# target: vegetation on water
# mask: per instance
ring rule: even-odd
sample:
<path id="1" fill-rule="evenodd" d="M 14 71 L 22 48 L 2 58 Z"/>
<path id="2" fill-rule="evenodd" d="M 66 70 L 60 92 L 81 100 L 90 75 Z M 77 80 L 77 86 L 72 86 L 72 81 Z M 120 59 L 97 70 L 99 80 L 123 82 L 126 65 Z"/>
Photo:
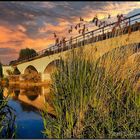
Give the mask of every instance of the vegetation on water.
<path id="1" fill-rule="evenodd" d="M 44 135 L 49 138 L 139 138 L 140 132 L 140 98 L 139 89 L 135 87 L 139 80 L 139 74 L 137 69 L 139 65 L 138 61 L 129 67 L 128 62 L 133 60 L 128 58 L 132 55 L 137 47 L 131 45 L 129 49 L 124 49 L 129 47 L 127 47 L 117 50 L 112 51 L 112 52 L 105 55 L 100 59 L 95 62 L 92 58 L 88 58 L 94 54 L 80 54 L 80 55 L 74 52 L 65 62 L 60 64 L 56 72 L 52 76 L 52 82 L 51 93 L 52 99 L 51 103 L 55 110 L 56 116 L 52 117 L 46 112 L 48 111 L 42 113 L 44 121 Z M 136 59 L 134 56 L 134 60 Z"/>

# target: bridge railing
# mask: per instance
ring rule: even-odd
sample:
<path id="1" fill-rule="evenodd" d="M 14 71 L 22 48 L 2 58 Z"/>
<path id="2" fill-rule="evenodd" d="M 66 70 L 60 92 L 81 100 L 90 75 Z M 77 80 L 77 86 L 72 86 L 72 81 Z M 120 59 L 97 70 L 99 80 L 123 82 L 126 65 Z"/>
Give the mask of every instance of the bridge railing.
<path id="1" fill-rule="evenodd" d="M 87 32 L 84 35 L 80 35 L 68 40 L 66 40 L 60 47 L 60 44 L 56 45 L 53 46 L 40 51 L 36 54 L 31 55 L 28 57 L 21 60 L 19 60 L 15 61 L 15 65 L 17 63 L 21 63 L 27 61 L 29 61 L 36 58 L 45 56 L 54 54 L 60 52 L 68 50 L 74 48 L 82 46 L 86 44 L 95 42 L 110 38 L 115 37 L 119 35 L 128 33 L 130 27 L 132 28 L 131 31 L 135 28 L 139 29 L 140 25 L 136 23 L 140 23 L 140 13 L 137 14 L 126 18 L 121 21 L 120 25 L 123 31 L 123 33 L 120 29 L 116 29 L 114 33 L 112 30 L 117 23 L 118 22 L 114 22 L 112 23 L 99 28 L 99 29 L 94 30 Z M 139 27 L 136 27 L 137 26 Z"/>

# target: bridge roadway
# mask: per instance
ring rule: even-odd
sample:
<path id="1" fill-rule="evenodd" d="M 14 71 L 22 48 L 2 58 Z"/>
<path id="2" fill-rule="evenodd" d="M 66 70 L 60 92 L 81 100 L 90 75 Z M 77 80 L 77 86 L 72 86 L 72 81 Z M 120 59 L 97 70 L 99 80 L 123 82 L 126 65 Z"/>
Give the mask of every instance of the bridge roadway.
<path id="1" fill-rule="evenodd" d="M 51 48 L 44 50 L 36 56 L 29 57 L 29 58 L 24 60 L 18 61 L 12 65 L 10 66 L 3 66 L 3 73 L 5 77 L 8 76 L 7 71 L 8 69 L 14 71 L 15 69 L 18 70 L 21 75 L 28 73 L 28 70 L 31 69 L 36 72 L 42 75 L 41 76 L 42 81 L 44 81 L 50 79 L 50 74 L 54 68 L 55 66 L 55 62 L 59 60 L 61 59 L 59 58 L 65 59 L 71 51 L 73 47 L 76 51 L 82 48 L 83 52 L 88 53 L 95 60 L 102 56 L 106 53 L 116 48 L 118 48 L 132 44 L 136 44 L 140 43 L 140 21 L 139 23 L 140 18 L 140 14 L 136 15 L 128 18 L 125 20 L 129 21 L 129 25 L 121 30 L 120 29 L 116 30 L 113 34 L 109 27 L 112 25 L 108 25 L 97 30 L 86 33 L 85 36 L 79 36 L 75 38 L 72 39 L 73 43 L 67 41 L 65 46 L 63 46 L 59 48 L 55 46 Z"/>

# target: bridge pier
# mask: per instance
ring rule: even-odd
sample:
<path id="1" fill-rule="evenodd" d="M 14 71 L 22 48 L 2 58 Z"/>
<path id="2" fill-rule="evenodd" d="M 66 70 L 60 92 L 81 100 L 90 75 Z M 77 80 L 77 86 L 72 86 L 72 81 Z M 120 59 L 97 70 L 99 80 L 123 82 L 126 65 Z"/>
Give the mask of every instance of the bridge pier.
<path id="1" fill-rule="evenodd" d="M 20 74 L 19 79 L 19 81 L 24 81 L 23 76 L 22 78 L 22 74 Z"/>
<path id="2" fill-rule="evenodd" d="M 43 82 L 52 80 L 51 79 L 51 75 L 47 73 L 48 74 L 44 73 L 41 73 L 41 81 Z"/>

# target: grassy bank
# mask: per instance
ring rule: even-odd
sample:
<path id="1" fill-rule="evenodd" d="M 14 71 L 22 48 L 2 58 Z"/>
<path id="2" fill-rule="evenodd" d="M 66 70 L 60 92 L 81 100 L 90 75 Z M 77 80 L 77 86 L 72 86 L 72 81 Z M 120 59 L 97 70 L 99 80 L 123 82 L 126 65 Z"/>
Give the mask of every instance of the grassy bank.
<path id="1" fill-rule="evenodd" d="M 135 84 L 139 81 L 138 73 L 139 62 L 135 63 L 129 67 L 129 63 L 128 61 L 130 57 L 134 52 L 134 49 L 129 49 L 125 50 L 124 47 L 121 51 L 115 50 L 95 62 L 89 57 L 95 54 L 84 54 L 73 52 L 71 56 L 63 63 L 60 64 L 58 69 L 52 76 L 52 85 L 51 89 L 52 101 L 51 103 L 54 108 L 56 113 L 56 117 L 50 117 L 45 111 L 43 114 L 45 130 L 44 133 L 48 138 L 138 138 L 140 133 L 140 97 L 138 89 Z M 130 48 L 134 48 L 134 46 L 130 46 Z"/>

